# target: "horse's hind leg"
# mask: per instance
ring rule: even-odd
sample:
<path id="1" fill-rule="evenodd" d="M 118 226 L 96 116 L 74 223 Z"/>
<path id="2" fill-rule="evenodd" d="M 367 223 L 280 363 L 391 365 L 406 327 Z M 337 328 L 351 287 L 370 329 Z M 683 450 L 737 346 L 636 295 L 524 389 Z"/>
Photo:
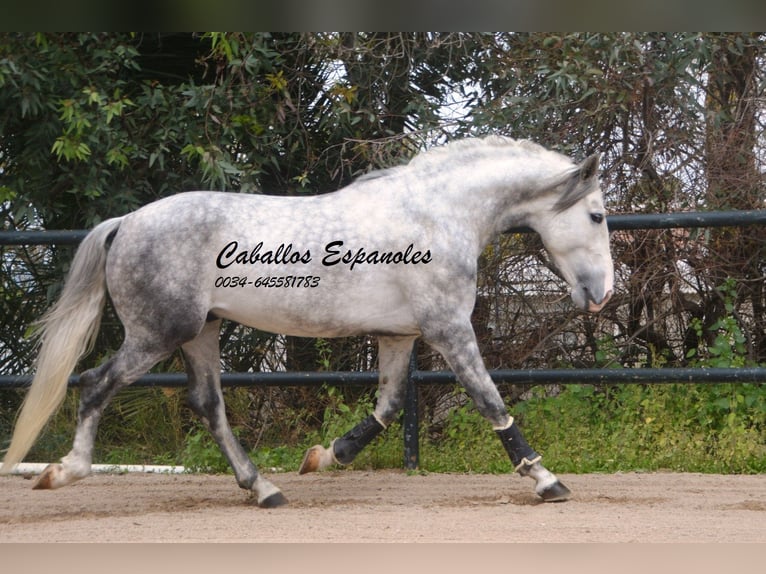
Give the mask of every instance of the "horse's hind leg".
<path id="1" fill-rule="evenodd" d="M 482 360 L 472 327 L 468 323 L 455 325 L 424 333 L 425 340 L 442 354 L 475 403 L 480 413 L 491 422 L 496 433 L 500 439 L 515 469 L 520 475 L 532 477 L 536 482 L 535 492 L 548 502 L 566 500 L 571 492 L 549 471 L 540 462 L 541 456 L 531 448 L 524 438 L 518 426 L 508 412 L 503 401 Z"/>
<path id="2" fill-rule="evenodd" d="M 155 364 L 170 355 L 172 349 L 158 350 L 163 347 L 157 344 L 151 352 L 141 350 L 151 345 L 134 345 L 127 339 L 116 355 L 100 366 L 85 372 L 80 377 L 82 386 L 78 414 L 78 420 L 72 450 L 58 463 L 48 465 L 40 475 L 34 487 L 36 489 L 55 489 L 69 484 L 90 475 L 93 447 L 98 425 L 104 409 L 117 391 L 135 381 Z"/>
<path id="3" fill-rule="evenodd" d="M 300 474 L 320 470 L 334 464 L 350 464 L 362 449 L 384 430 L 394 419 L 403 406 L 407 371 L 415 337 L 379 337 L 379 393 L 374 412 L 364 419 L 343 436 L 332 441 L 330 449 L 319 445 L 312 446 L 306 453 L 299 470 Z"/>
<path id="4" fill-rule="evenodd" d="M 280 490 L 259 474 L 255 466 L 232 432 L 226 416 L 223 396 L 220 383 L 220 364 L 219 341 L 220 320 L 207 323 L 200 334 L 194 339 L 182 345 L 189 379 L 189 392 L 188 399 L 190 407 L 199 415 L 226 457 L 234 471 L 239 486 L 254 493 L 260 507 L 269 508 L 279 506 L 287 502 Z"/>

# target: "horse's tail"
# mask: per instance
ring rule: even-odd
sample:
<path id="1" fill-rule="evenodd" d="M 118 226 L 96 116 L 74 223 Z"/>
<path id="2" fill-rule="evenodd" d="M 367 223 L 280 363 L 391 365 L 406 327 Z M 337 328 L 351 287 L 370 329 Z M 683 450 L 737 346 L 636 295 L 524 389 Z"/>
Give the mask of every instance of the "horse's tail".
<path id="1" fill-rule="evenodd" d="M 105 270 L 109 237 L 119 228 L 122 218 L 115 218 L 106 221 L 94 228 L 82 242 L 73 260 L 69 274 L 59 299 L 38 323 L 35 335 L 39 344 L 39 352 L 36 362 L 36 372 L 17 419 L 11 442 L 0 468 L 0 474 L 7 474 L 24 458 L 47 422 L 63 401 L 65 396 L 69 377 L 81 357 L 92 349 L 97 335 L 106 294 Z"/>

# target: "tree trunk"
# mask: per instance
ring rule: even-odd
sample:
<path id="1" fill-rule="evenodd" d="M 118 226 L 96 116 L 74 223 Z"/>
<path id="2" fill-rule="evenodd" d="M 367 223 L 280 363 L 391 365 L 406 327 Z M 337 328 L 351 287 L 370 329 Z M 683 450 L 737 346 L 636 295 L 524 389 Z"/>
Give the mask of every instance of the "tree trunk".
<path id="1" fill-rule="evenodd" d="M 715 40 L 709 68 L 706 108 L 707 112 L 706 156 L 707 164 L 707 209 L 712 210 L 745 210 L 762 208 L 764 199 L 764 188 L 762 178 L 757 167 L 756 150 L 757 45 L 752 34 L 728 34 L 718 36 Z M 713 325 L 726 311 L 720 297 L 713 289 L 722 285 L 727 278 L 735 279 L 738 288 L 735 308 L 745 305 L 751 306 L 753 325 L 745 326 L 754 360 L 763 360 L 766 352 L 766 329 L 762 283 L 764 274 L 763 265 L 766 234 L 762 227 L 711 229 L 709 276 L 710 291 L 705 304 L 705 326 Z"/>

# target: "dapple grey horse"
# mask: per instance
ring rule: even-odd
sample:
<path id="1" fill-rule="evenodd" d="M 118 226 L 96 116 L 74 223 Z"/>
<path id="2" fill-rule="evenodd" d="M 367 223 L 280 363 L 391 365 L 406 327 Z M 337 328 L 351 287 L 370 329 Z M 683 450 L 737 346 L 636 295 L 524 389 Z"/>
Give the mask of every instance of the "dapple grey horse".
<path id="1" fill-rule="evenodd" d="M 598 156 L 590 156 L 580 164 L 530 142 L 492 136 L 458 141 L 422 153 L 405 165 L 375 172 L 338 191 L 313 197 L 283 197 L 212 192 L 179 193 L 98 225 L 79 246 L 61 297 L 39 323 L 40 346 L 34 379 L 24 401 L 1 471 L 7 472 L 22 460 L 65 395 L 69 374 L 93 344 L 107 292 L 125 331 L 123 346 L 110 359 L 80 376 L 83 383 L 73 448 L 59 463 L 49 465 L 39 477 L 35 488 L 59 488 L 90 474 L 95 433 L 105 406 L 114 394 L 181 347 L 188 375 L 188 403 L 206 425 L 231 464 L 239 486 L 252 491 L 261 507 L 275 507 L 287 501 L 278 488 L 260 474 L 229 428 L 220 385 L 219 329 L 224 318 L 270 332 L 309 337 L 336 337 L 371 334 L 379 339 L 379 396 L 373 413 L 327 448 L 317 445 L 306 453 L 300 473 L 314 471 L 335 464 L 347 464 L 388 425 L 402 408 L 409 356 L 418 336 L 441 354 L 498 435 L 517 473 L 535 479 L 535 492 L 548 501 L 567 499 L 570 491 L 540 463 L 541 456 L 528 445 L 485 368 L 470 320 L 476 297 L 477 260 L 484 247 L 507 228 L 526 225 L 536 230 L 570 290 L 574 305 L 586 311 L 599 312 L 613 293 L 613 269 L 603 201 L 598 179 Z"/>

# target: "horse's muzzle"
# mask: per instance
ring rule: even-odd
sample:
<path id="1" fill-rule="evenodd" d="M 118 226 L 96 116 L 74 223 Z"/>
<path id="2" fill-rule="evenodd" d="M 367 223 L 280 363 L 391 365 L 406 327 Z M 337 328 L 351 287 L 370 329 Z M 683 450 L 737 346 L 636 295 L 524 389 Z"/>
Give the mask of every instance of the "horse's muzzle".
<path id="1" fill-rule="evenodd" d="M 600 302 L 596 302 L 592 299 L 588 299 L 588 311 L 594 313 L 600 312 L 610 299 L 614 291 L 609 290 Z"/>

